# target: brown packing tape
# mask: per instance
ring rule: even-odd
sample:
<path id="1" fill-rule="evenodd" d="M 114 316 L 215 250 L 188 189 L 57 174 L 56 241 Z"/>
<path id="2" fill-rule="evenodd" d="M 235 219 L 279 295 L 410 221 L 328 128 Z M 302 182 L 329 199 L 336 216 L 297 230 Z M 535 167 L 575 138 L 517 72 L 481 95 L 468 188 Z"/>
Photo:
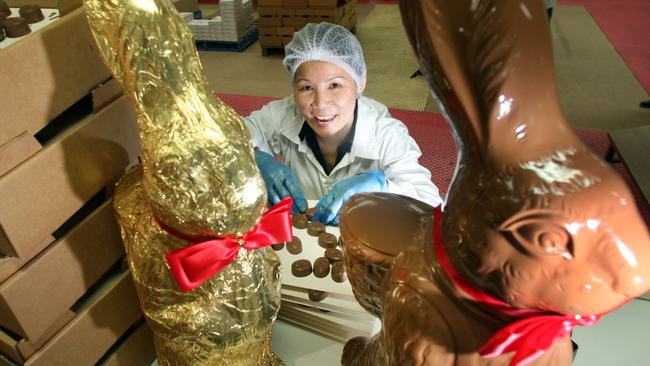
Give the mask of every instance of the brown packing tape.
<path id="1" fill-rule="evenodd" d="M 57 140 L 0 178 L 0 252 L 7 254 L 14 252 L 20 257 L 27 255 L 87 201 L 104 187 L 115 182 L 123 173 L 127 166 L 136 162 L 140 151 L 138 132 L 135 114 L 126 99 L 122 97 L 107 107 L 78 123 Z"/>
<path id="2" fill-rule="evenodd" d="M 0 315 L 0 324 L 11 331 L 32 341 L 39 339 L 54 324 L 124 253 L 119 229 L 115 221 L 111 200 L 107 200 L 63 237 L 51 245 L 41 254 L 0 286 L 0 301 L 9 307 Z"/>
<path id="3" fill-rule="evenodd" d="M 35 134 L 60 114 L 89 93 L 96 86 L 110 77 L 110 73 L 99 56 L 82 8 L 75 10 L 39 31 L 29 35 L 20 41 L 0 51 L 0 60 L 3 76 L 0 80 L 0 90 L 13 90 L 4 94 L 0 101 L 0 109 L 4 112 L 0 126 L 0 145 L 25 131 Z"/>

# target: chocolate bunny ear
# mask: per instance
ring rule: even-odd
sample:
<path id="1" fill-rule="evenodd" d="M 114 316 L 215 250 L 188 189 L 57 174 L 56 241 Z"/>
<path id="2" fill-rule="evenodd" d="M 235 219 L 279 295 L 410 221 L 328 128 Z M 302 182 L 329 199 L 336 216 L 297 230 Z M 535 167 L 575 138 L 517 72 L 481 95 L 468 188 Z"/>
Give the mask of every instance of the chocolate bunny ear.
<path id="1" fill-rule="evenodd" d="M 265 190 L 254 160 L 250 136 L 242 118 L 213 95 L 203 75 L 191 32 L 171 3 L 164 0 L 85 0 L 88 20 L 102 56 L 137 113 L 142 147 L 143 183 L 150 204 L 156 216 L 169 226 L 189 235 L 206 235 L 245 232 L 258 222 L 265 205 Z"/>
<path id="2" fill-rule="evenodd" d="M 422 72 L 428 80 L 433 93 L 450 123 L 463 142 L 471 147 L 478 146 L 482 156 L 486 153 L 506 158 L 519 155 L 518 146 L 523 139 L 528 144 L 546 145 L 545 135 L 559 129 L 568 130 L 565 120 L 560 111 L 555 84 L 549 26 L 542 2 L 538 0 L 434 0 L 424 1 L 402 0 L 400 4 L 402 19 Z M 572 145 L 573 140 L 562 145 Z M 498 137 L 499 144 L 492 143 Z"/>

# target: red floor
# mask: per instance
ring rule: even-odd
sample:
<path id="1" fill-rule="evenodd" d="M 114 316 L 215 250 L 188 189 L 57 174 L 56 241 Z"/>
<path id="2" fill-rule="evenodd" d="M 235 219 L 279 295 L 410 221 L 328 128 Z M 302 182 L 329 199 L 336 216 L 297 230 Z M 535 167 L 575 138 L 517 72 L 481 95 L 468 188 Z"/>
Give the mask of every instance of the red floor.
<path id="1" fill-rule="evenodd" d="M 559 5 L 583 5 L 590 13 L 609 40 L 630 68 L 648 94 L 650 94 L 650 44 L 645 37 L 650 37 L 650 0 L 558 0 Z"/>

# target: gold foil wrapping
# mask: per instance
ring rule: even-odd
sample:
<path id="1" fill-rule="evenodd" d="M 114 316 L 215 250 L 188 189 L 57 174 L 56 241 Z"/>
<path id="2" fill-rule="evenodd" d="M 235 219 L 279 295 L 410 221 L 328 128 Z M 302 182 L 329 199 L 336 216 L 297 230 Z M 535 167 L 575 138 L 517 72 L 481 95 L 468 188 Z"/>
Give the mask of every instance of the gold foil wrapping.
<path id="1" fill-rule="evenodd" d="M 236 259 L 224 270 L 197 288 L 187 293 L 180 292 L 170 273 L 164 258 L 165 252 L 189 245 L 161 230 L 154 220 L 154 215 L 170 226 L 186 234 L 202 236 L 245 233 L 256 224 L 264 211 L 266 199 L 264 186 L 255 164 L 249 134 L 242 118 L 212 95 L 203 76 L 191 33 L 169 0 L 86 0 L 85 5 L 90 25 L 102 56 L 137 113 L 142 145 L 142 166 L 132 167 L 117 185 L 114 202 L 127 253 L 127 258 L 146 319 L 153 332 L 160 365 L 273 365 L 282 363 L 271 352 L 271 331 L 280 303 L 279 260 L 272 250 L 241 251 Z"/>

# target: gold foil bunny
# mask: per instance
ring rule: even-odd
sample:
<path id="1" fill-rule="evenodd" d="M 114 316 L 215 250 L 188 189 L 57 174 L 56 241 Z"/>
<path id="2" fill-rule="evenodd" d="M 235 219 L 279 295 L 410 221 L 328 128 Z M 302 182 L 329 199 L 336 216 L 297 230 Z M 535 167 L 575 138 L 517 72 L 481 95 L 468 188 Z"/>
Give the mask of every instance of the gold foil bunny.
<path id="1" fill-rule="evenodd" d="M 271 249 L 239 250 L 235 260 L 218 274 L 189 292 L 182 292 L 172 277 L 165 259 L 165 253 L 188 246 L 188 242 L 168 233 L 179 232 L 188 236 L 212 238 L 228 236 L 240 238 L 258 223 L 265 209 L 266 198 L 264 186 L 255 164 L 249 134 L 242 118 L 212 94 L 204 79 L 191 32 L 169 0 L 85 0 L 87 16 L 101 54 L 137 113 L 142 145 L 142 164 L 130 169 L 117 185 L 114 202 L 126 249 L 128 262 L 148 325 L 153 329 L 159 365 L 270 365 L 283 364 L 271 352 L 271 330 L 280 305 L 279 260 Z"/>

